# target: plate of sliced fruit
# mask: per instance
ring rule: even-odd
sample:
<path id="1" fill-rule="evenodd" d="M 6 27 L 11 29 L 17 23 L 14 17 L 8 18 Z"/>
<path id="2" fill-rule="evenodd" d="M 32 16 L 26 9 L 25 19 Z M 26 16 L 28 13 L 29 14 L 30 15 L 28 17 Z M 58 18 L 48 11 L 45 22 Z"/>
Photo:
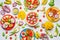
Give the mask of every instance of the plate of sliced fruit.
<path id="1" fill-rule="evenodd" d="M 31 26 L 35 26 L 38 22 L 38 14 L 35 12 L 31 12 L 27 14 L 26 18 L 27 24 Z"/>
<path id="2" fill-rule="evenodd" d="M 59 20 L 60 18 L 60 13 L 58 8 L 54 7 L 52 7 L 48 8 L 48 10 L 46 11 L 46 15 L 48 19 L 49 20 L 53 22 L 55 22 Z"/>
<path id="3" fill-rule="evenodd" d="M 38 7 L 40 3 L 39 0 L 24 0 L 24 4 L 27 8 L 31 10 L 37 8 Z"/>
<path id="4" fill-rule="evenodd" d="M 34 40 L 35 36 L 34 38 L 34 34 L 33 30 L 27 28 L 23 30 L 22 30 L 20 34 L 20 40 Z"/>
<path id="5" fill-rule="evenodd" d="M 8 31 L 12 29 L 15 25 L 15 20 L 13 16 L 9 14 L 7 14 L 3 16 L 1 20 L 1 26 L 4 30 Z"/>

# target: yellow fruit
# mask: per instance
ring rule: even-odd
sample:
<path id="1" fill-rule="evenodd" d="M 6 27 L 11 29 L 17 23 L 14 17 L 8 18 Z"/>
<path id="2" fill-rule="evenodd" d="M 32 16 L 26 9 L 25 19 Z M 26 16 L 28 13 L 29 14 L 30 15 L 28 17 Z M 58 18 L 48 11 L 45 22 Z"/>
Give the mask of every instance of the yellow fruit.
<path id="1" fill-rule="evenodd" d="M 7 4 L 11 4 L 11 0 L 7 0 L 3 3 Z"/>
<path id="2" fill-rule="evenodd" d="M 58 8 L 54 7 L 50 7 L 46 12 L 46 16 L 48 19 L 49 20 L 52 22 L 55 22 L 59 20 L 60 18 L 59 17 L 57 18 L 54 17 L 54 14 L 53 17 L 50 17 L 49 14 L 52 10 L 53 15 L 54 13 L 54 12 L 59 15 L 60 17 L 60 13 Z M 54 11 L 55 10 L 57 11 Z M 58 13 L 56 13 L 56 12 L 57 12 Z"/>
<path id="3" fill-rule="evenodd" d="M 21 10 L 18 14 L 18 19 L 24 20 L 26 16 L 26 15 L 25 11 Z"/>
<path id="4" fill-rule="evenodd" d="M 37 39 L 40 38 L 40 34 L 37 32 L 36 31 L 35 35 Z"/>
<path id="5" fill-rule="evenodd" d="M 18 14 L 19 10 L 16 8 L 14 8 L 13 11 L 14 14 Z"/>
<path id="6" fill-rule="evenodd" d="M 42 0 L 42 5 L 46 5 L 48 1 L 49 0 Z"/>
<path id="7" fill-rule="evenodd" d="M 7 1 L 12 1 L 10 0 L 4 0 Z"/>
<path id="8" fill-rule="evenodd" d="M 6 4 L 11 4 L 11 2 L 3 2 Z"/>
<path id="9" fill-rule="evenodd" d="M 52 22 L 47 21 L 47 23 L 46 21 L 43 25 L 42 23 L 42 27 L 43 27 L 47 30 L 51 30 L 54 26 Z"/>

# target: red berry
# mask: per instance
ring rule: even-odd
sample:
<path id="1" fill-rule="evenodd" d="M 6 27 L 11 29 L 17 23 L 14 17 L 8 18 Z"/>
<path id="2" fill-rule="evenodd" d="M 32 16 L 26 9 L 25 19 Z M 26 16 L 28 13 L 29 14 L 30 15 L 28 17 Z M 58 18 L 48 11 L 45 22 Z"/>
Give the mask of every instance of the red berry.
<path id="1" fill-rule="evenodd" d="M 10 37 L 10 40 L 13 38 L 11 37 Z"/>
<path id="2" fill-rule="evenodd" d="M 45 18 L 45 15 L 43 15 L 43 18 Z"/>
<path id="3" fill-rule="evenodd" d="M 17 16 L 14 17 L 17 18 Z"/>
<path id="4" fill-rule="evenodd" d="M 17 36 L 16 33 L 15 36 Z"/>
<path id="5" fill-rule="evenodd" d="M 19 8 L 22 9 L 22 7 Z"/>
<path id="6" fill-rule="evenodd" d="M 8 31 L 6 31 L 6 34 L 8 34 Z"/>
<path id="7" fill-rule="evenodd" d="M 36 11 L 39 12 L 39 10 Z"/>
<path id="8" fill-rule="evenodd" d="M 41 32 L 44 30 L 40 29 L 40 33 Z"/>
<path id="9" fill-rule="evenodd" d="M 42 22 L 41 18 L 39 21 L 40 22 Z"/>

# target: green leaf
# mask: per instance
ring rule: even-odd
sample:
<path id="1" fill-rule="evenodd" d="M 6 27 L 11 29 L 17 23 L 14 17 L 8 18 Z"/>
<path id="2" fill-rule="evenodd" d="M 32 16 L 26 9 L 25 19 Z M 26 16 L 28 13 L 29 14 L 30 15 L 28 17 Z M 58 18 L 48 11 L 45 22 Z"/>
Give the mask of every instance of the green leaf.
<path id="1" fill-rule="evenodd" d="M 15 40 L 17 40 L 17 37 L 15 37 Z"/>
<path id="2" fill-rule="evenodd" d="M 21 27 L 24 28 L 26 28 L 24 27 L 28 24 L 25 24 Z"/>
<path id="3" fill-rule="evenodd" d="M 26 6 L 24 9 L 27 13 L 28 9 Z"/>
<path id="4" fill-rule="evenodd" d="M 56 26 L 56 31 L 58 35 L 58 28 Z"/>
<path id="5" fill-rule="evenodd" d="M 60 37 L 60 32 L 59 35 Z"/>
<path id="6" fill-rule="evenodd" d="M 59 27 L 60 27 L 60 24 L 57 23 L 56 25 Z"/>
<path id="7" fill-rule="evenodd" d="M 3 4 L 4 3 L 0 2 L 0 6 L 3 6 Z"/>
<path id="8" fill-rule="evenodd" d="M 21 5 L 21 2 L 19 1 L 16 2 L 18 3 L 16 4 Z"/>
<path id="9" fill-rule="evenodd" d="M 4 31 L 2 34 L 3 38 L 5 35 Z"/>
<path id="10" fill-rule="evenodd" d="M 56 26 L 55 33 L 58 35 L 59 32 L 57 27 Z"/>
<path id="11" fill-rule="evenodd" d="M 5 39 L 7 39 L 9 37 L 6 35 Z"/>
<path id="12" fill-rule="evenodd" d="M 47 29 L 46 31 L 45 31 L 47 35 L 48 33 Z"/>
<path id="13" fill-rule="evenodd" d="M 52 34 L 51 36 L 50 34 L 50 38 L 53 38 Z"/>
<path id="14" fill-rule="evenodd" d="M 17 32 L 11 32 L 10 36 L 15 34 Z"/>

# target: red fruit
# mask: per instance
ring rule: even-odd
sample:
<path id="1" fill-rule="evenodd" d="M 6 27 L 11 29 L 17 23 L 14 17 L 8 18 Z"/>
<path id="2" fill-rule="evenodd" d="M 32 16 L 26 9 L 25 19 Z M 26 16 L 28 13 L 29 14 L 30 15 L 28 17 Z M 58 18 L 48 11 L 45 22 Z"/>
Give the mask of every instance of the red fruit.
<path id="1" fill-rule="evenodd" d="M 33 36 L 33 32 L 31 30 L 29 33 L 29 36 L 33 37 L 31 36 Z"/>
<path id="2" fill-rule="evenodd" d="M 22 9 L 22 7 L 19 8 Z"/>
<path id="3" fill-rule="evenodd" d="M 46 35 L 43 33 L 41 33 L 41 37 L 44 37 Z"/>
<path id="4" fill-rule="evenodd" d="M 41 32 L 44 30 L 40 29 L 40 33 Z"/>
<path id="5" fill-rule="evenodd" d="M 37 10 L 38 13 L 40 10 Z"/>
<path id="6" fill-rule="evenodd" d="M 39 21 L 40 22 L 42 22 L 41 18 Z"/>
<path id="7" fill-rule="evenodd" d="M 33 5 L 36 4 L 38 4 L 38 0 L 34 0 Z"/>
<path id="8" fill-rule="evenodd" d="M 27 2 L 32 2 L 32 0 L 27 0 Z"/>
<path id="9" fill-rule="evenodd" d="M 6 34 L 8 34 L 8 31 L 6 31 Z"/>
<path id="10" fill-rule="evenodd" d="M 17 36 L 16 33 L 15 36 Z"/>
<path id="11" fill-rule="evenodd" d="M 45 15 L 43 15 L 43 18 L 45 18 Z"/>
<path id="12" fill-rule="evenodd" d="M 10 40 L 13 38 L 11 37 L 10 37 Z"/>

